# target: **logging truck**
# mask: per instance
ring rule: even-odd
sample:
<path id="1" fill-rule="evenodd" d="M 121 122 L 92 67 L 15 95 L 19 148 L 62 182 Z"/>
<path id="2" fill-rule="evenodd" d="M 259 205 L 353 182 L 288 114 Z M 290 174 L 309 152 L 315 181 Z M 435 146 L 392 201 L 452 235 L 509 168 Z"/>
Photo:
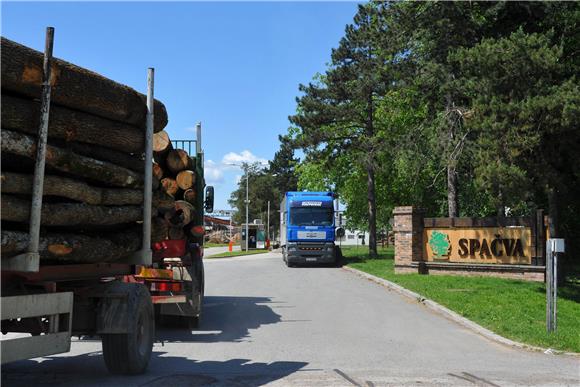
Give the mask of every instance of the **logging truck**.
<path id="1" fill-rule="evenodd" d="M 171 141 L 163 129 L 167 122 L 167 114 L 162 103 L 153 98 L 153 69 L 149 69 L 147 95 L 62 60 L 52 58 L 53 30 L 48 28 L 44 54 L 2 37 L 2 93 L 1 250 L 2 258 L 1 331 L 5 336 L 0 345 L 2 364 L 70 351 L 71 336 L 98 335 L 102 338 L 103 356 L 110 373 L 137 374 L 145 371 L 152 351 L 156 319 L 181 319 L 194 328 L 199 321 L 204 290 L 203 257 L 204 210 L 213 211 L 213 187 L 205 187 L 200 123 L 195 140 Z"/>

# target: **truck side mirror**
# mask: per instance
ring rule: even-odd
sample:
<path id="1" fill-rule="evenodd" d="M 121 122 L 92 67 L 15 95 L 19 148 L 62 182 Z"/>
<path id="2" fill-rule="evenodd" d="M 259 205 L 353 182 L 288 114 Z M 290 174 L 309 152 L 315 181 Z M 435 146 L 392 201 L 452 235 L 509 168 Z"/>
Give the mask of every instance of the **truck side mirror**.
<path id="1" fill-rule="evenodd" d="M 207 186 L 205 190 L 205 195 L 204 208 L 206 212 L 211 213 L 213 212 L 214 208 L 214 187 L 212 186 Z"/>

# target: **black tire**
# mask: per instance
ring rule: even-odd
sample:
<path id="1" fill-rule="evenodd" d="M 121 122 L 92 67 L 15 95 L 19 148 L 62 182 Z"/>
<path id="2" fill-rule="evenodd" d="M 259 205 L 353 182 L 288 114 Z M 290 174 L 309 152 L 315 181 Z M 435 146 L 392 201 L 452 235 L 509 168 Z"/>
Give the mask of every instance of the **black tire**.
<path id="1" fill-rule="evenodd" d="M 203 310 L 203 304 L 205 289 L 205 275 L 204 270 L 203 261 L 200 260 L 196 268 L 196 271 L 199 282 L 199 288 L 196 286 L 193 287 L 192 293 L 192 297 L 198 297 L 199 313 L 198 315 L 189 318 L 189 328 L 193 330 L 198 329 L 200 325 L 201 318 Z"/>
<path id="2" fill-rule="evenodd" d="M 342 253 L 340 247 L 336 246 L 335 247 L 335 267 L 341 268 L 344 264 L 344 261 Z"/>
<path id="3" fill-rule="evenodd" d="M 147 368 L 150 358 L 152 350 L 155 332 L 155 322 L 153 305 L 147 288 L 141 284 L 120 284 L 119 288 L 128 294 L 127 303 L 128 301 L 129 322 L 130 326 L 129 333 L 121 334 L 103 334 L 102 338 L 103 356 L 108 370 L 113 374 L 135 375 L 143 373 Z"/>

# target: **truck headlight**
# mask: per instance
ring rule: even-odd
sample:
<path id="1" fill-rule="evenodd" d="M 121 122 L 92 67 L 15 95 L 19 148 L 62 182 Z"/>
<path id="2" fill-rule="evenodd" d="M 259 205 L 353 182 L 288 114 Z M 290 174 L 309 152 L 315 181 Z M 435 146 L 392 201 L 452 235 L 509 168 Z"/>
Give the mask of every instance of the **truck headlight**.
<path id="1" fill-rule="evenodd" d="M 288 246 L 288 251 L 297 251 L 297 248 L 294 246 L 290 246 L 289 248 Z"/>

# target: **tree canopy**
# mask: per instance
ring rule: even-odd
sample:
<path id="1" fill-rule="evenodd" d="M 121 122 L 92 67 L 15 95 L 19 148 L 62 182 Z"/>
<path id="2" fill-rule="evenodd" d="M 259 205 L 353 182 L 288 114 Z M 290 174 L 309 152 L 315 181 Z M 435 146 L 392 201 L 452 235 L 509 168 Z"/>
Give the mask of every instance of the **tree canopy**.
<path id="1" fill-rule="evenodd" d="M 387 227 L 394 205 L 412 205 L 425 208 L 431 216 L 498 216 L 531 214 L 537 208 L 547 208 L 554 223 L 553 233 L 562 233 L 571 241 L 580 240 L 580 170 L 579 87 L 578 78 L 580 45 L 580 3 L 574 2 L 372 2 L 359 5 L 357 14 L 331 55 L 326 72 L 315 75 L 309 84 L 299 86 L 296 113 L 289 118 L 292 124 L 283 146 L 301 148 L 305 154 L 296 169 L 298 186 L 302 189 L 333 189 L 346 205 L 351 226 L 370 231 L 369 253 L 376 253 L 376 229 Z"/>

